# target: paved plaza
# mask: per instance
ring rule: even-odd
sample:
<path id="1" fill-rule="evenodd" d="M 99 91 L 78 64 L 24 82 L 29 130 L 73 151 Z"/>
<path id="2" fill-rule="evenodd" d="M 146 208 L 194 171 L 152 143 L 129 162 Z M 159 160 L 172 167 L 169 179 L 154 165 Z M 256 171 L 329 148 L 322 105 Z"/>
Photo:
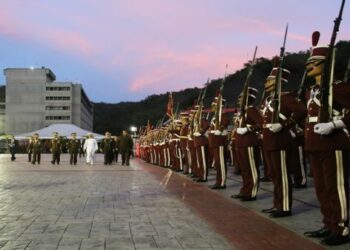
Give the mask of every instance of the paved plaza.
<path id="1" fill-rule="evenodd" d="M 69 166 L 67 155 L 63 155 L 61 165 L 53 166 L 50 162 L 50 155 L 44 155 L 40 166 L 26 163 L 26 155 L 17 155 L 16 162 L 11 162 L 9 155 L 3 154 L 0 159 L 0 249 L 124 249 L 253 249 L 323 249 L 323 246 L 302 236 L 303 231 L 318 228 L 322 225 L 318 206 L 312 185 L 312 178 L 309 182 L 309 188 L 294 191 L 293 217 L 271 219 L 258 211 L 272 206 L 272 183 L 262 183 L 257 201 L 244 203 L 230 199 L 230 195 L 238 192 L 241 184 L 241 177 L 230 174 L 227 189 L 218 191 L 209 190 L 206 186 L 214 182 L 215 172 L 211 170 L 209 183 L 202 184 L 194 183 L 185 175 L 147 164 L 137 159 L 132 160 L 130 168 L 119 164 L 104 167 L 102 155 L 98 155 L 95 166 L 87 166 L 82 158 L 77 166 Z M 349 249 L 349 244 L 331 249 Z"/>

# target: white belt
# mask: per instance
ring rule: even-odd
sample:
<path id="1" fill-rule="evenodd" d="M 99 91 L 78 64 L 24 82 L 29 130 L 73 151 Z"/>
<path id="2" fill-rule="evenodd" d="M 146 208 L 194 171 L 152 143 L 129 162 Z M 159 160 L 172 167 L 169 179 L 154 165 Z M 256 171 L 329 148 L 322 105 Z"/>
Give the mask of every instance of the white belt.
<path id="1" fill-rule="evenodd" d="M 318 116 L 310 116 L 307 118 L 307 122 L 310 123 L 317 123 L 318 121 Z M 341 116 L 334 116 L 333 119 L 333 121 L 341 120 L 343 117 Z"/>
<path id="2" fill-rule="evenodd" d="M 272 123 L 266 123 L 268 124 L 263 124 L 263 128 L 267 128 L 271 127 Z"/>

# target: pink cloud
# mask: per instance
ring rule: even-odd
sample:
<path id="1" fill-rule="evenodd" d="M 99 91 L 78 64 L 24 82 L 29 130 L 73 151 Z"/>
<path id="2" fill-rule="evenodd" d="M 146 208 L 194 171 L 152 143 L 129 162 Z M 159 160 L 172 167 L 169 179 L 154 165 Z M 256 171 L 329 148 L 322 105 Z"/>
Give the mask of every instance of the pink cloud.
<path id="1" fill-rule="evenodd" d="M 76 32 L 60 28 L 50 27 L 44 27 L 46 26 L 36 22 L 18 18 L 12 15 L 9 15 L 6 8 L 2 8 L 0 11 L 0 33 L 4 35 L 20 41 L 32 41 L 41 44 L 47 45 L 53 48 L 62 52 L 76 54 L 74 55 L 86 57 L 90 56 L 98 51 L 97 46 L 90 42 L 88 38 Z M 12 6 L 8 6 L 9 9 Z"/>
<path id="2" fill-rule="evenodd" d="M 159 65 L 163 65 L 158 68 L 146 67 L 140 75 L 132 79 L 129 87 L 130 91 L 137 92 L 142 90 L 151 88 L 152 90 L 157 92 L 169 90 L 179 90 L 197 84 L 202 85 L 208 76 L 215 79 L 223 76 L 226 64 L 229 64 L 229 73 L 233 73 L 237 69 L 242 66 L 241 60 L 243 60 L 236 55 L 225 51 L 219 51 L 215 48 L 210 48 L 209 46 L 195 52 L 185 53 L 175 53 L 174 51 L 168 50 L 160 52 L 152 57 Z M 151 64 L 150 60 L 147 56 L 148 63 Z"/>

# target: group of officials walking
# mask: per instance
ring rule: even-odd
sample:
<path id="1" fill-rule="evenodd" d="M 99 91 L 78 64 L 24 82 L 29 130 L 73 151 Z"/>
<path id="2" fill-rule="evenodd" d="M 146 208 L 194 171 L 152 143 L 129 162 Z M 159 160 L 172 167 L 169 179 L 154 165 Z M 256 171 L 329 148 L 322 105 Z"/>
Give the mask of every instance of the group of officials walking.
<path id="1" fill-rule="evenodd" d="M 95 161 L 95 154 L 98 150 L 104 154 L 104 165 L 110 165 L 115 161 L 117 164 L 119 153 L 121 156 L 123 165 L 129 166 L 130 156 L 133 152 L 133 140 L 127 131 L 123 131 L 121 136 L 112 136 L 111 133 L 107 132 L 99 145 L 93 134 L 88 134 L 84 140 L 77 138 L 77 133 L 72 133 L 67 142 L 67 150 L 70 156 L 69 161 L 70 165 L 76 165 L 78 161 L 78 156 L 86 155 L 86 164 L 93 165 Z M 28 158 L 28 162 L 34 165 L 36 164 L 40 164 L 41 160 L 41 155 L 43 147 L 43 143 L 40 139 L 38 133 L 36 133 L 29 139 L 27 148 Z M 52 157 L 51 163 L 59 165 L 61 160 L 61 155 L 63 147 L 63 141 L 57 132 L 55 132 L 50 140 L 49 147 Z"/>
<path id="2" fill-rule="evenodd" d="M 305 152 L 307 153 L 317 197 L 321 207 L 324 225 L 321 229 L 305 232 L 308 237 L 323 238 L 321 243 L 329 245 L 339 245 L 349 241 L 349 218 L 348 214 L 349 192 L 350 139 L 346 129 L 350 127 L 350 83 L 347 79 L 343 81 L 331 81 L 329 91 L 331 110 L 330 119 L 324 121 L 319 115 L 323 107 L 322 93 L 324 72 L 328 70 L 326 62 L 329 60 L 330 46 L 318 46 L 319 32 L 314 32 L 312 36 L 312 50 L 305 66 L 306 76 L 314 79 L 314 85 L 308 88 L 302 96 L 292 92 L 281 91 L 291 72 L 283 67 L 283 56 L 275 59 L 273 67 L 265 82 L 265 95 L 260 105 L 254 106 L 258 90 L 246 85 L 237 101 L 241 113 L 234 115 L 232 122 L 225 111 L 221 87 L 208 110 L 203 110 L 203 101 L 206 90 L 202 91 L 195 106 L 182 112 L 167 125 L 152 129 L 149 125 L 140 139 L 141 156 L 146 162 L 190 174 L 195 182 L 207 182 L 209 168 L 213 167 L 216 171 L 216 182 L 210 188 L 217 189 L 226 188 L 227 172 L 227 163 L 229 159 L 242 175 L 243 183 L 239 192 L 230 197 L 244 201 L 256 201 L 260 181 L 272 180 L 274 187 L 272 207 L 261 210 L 274 218 L 292 216 L 293 188 L 307 188 Z M 260 178 L 259 165 L 264 165 L 264 177 Z M 233 126 L 232 132 L 227 129 L 230 121 Z"/>

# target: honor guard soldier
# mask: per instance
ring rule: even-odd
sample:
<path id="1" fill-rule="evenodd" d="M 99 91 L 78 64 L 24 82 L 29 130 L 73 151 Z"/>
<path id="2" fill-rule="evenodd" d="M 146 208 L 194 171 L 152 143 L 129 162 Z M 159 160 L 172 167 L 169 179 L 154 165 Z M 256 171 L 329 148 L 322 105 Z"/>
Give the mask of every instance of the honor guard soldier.
<path id="1" fill-rule="evenodd" d="M 52 159 L 51 163 L 54 164 L 56 163 L 58 166 L 60 162 L 60 156 L 62 148 L 62 143 L 60 137 L 59 139 L 59 134 L 56 132 L 53 133 L 53 138 L 51 139 L 50 150 L 52 154 Z"/>
<path id="2" fill-rule="evenodd" d="M 112 139 L 110 131 L 105 133 L 105 138 L 102 140 L 101 145 L 101 149 L 104 154 L 104 165 L 111 165 L 113 161 L 114 156 L 114 152 L 116 145 L 115 146 L 115 141 Z"/>
<path id="3" fill-rule="evenodd" d="M 238 160 L 237 159 L 237 149 L 236 145 L 237 133 L 237 129 L 239 126 L 239 117 L 238 113 L 235 113 L 232 119 L 233 128 L 232 128 L 230 140 L 231 147 L 231 151 L 232 157 L 231 155 L 232 160 L 232 164 L 234 168 L 234 169 L 233 173 L 236 175 L 240 175 L 241 173 L 241 172 Z"/>
<path id="4" fill-rule="evenodd" d="M 198 167 L 197 156 L 194 141 L 194 125 L 196 113 L 198 109 L 198 107 L 194 106 L 191 110 L 189 116 L 189 129 L 187 145 L 188 153 L 188 159 L 190 168 L 192 173 L 191 177 L 194 179 L 195 179 L 199 178 L 199 174 Z"/>
<path id="5" fill-rule="evenodd" d="M 164 141 L 165 133 L 165 127 L 161 127 L 159 133 L 160 133 L 159 138 L 158 148 L 159 162 L 159 166 L 164 167 L 165 165 L 166 160 L 164 152 L 165 152 L 165 145 Z"/>
<path id="6" fill-rule="evenodd" d="M 208 173 L 209 169 L 208 168 L 209 163 L 208 158 L 208 153 L 209 155 L 208 148 L 209 143 L 208 138 L 208 130 L 210 126 L 209 122 L 205 119 L 202 114 L 203 110 L 203 104 L 199 104 L 198 110 L 195 117 L 194 130 L 194 144 L 196 151 L 197 162 L 198 172 L 198 177 L 197 182 L 205 182 L 207 181 Z"/>
<path id="7" fill-rule="evenodd" d="M 187 151 L 187 147 L 189 128 L 189 118 L 188 120 L 189 114 L 186 112 L 181 112 L 180 115 L 181 123 L 182 123 L 180 131 L 180 143 L 181 153 L 183 157 L 183 172 L 184 174 L 188 174 L 192 172 L 191 171 L 189 164 Z"/>
<path id="8" fill-rule="evenodd" d="M 216 170 L 216 181 L 214 185 L 210 186 L 211 189 L 221 189 L 226 188 L 227 170 L 225 159 L 224 150 L 227 143 L 227 127 L 229 124 L 229 120 L 227 114 L 223 112 L 223 108 L 225 100 L 222 97 L 220 92 L 215 98 L 216 108 L 212 126 L 210 131 L 211 135 L 209 138 L 209 146 L 212 147 L 214 160 L 214 166 Z"/>
<path id="9" fill-rule="evenodd" d="M 39 138 L 39 134 L 37 133 L 36 132 L 33 136 L 32 149 L 33 155 L 31 163 L 34 165 L 37 163 L 40 164 L 42 148 L 42 146 L 41 142 Z"/>
<path id="10" fill-rule="evenodd" d="M 238 99 L 239 105 L 240 107 L 244 98 L 246 104 L 243 104 L 244 112 L 244 117 L 240 116 L 237 130 L 236 141 L 236 153 L 241 171 L 243 182 L 243 186 L 238 194 L 231 197 L 233 198 L 237 198 L 243 201 L 251 201 L 256 199 L 259 183 L 259 145 L 257 132 L 261 130 L 262 118 L 258 110 L 253 106 L 257 93 L 258 93 L 256 89 L 249 87 L 248 90 L 247 96 L 243 98 L 243 94 L 240 95 Z"/>
<path id="11" fill-rule="evenodd" d="M 72 132 L 71 137 L 68 142 L 68 151 L 70 155 L 70 165 L 76 165 L 77 163 L 77 156 L 81 146 L 80 144 L 80 140 L 78 139 L 77 138 L 77 134 Z"/>
<path id="12" fill-rule="evenodd" d="M 307 106 L 308 115 L 306 120 L 305 143 L 305 149 L 308 154 L 313 175 L 316 194 L 321 207 L 321 211 L 324 225 L 322 229 L 303 233 L 307 236 L 312 237 L 323 238 L 322 243 L 329 245 L 337 245 L 349 242 L 349 186 L 350 144 L 349 138 L 345 130 L 350 124 L 350 85 L 343 82 L 330 82 L 331 86 L 329 92 L 332 102 L 328 102 L 329 108 L 329 115 L 333 118 L 325 122 L 321 121 L 320 111 L 325 104 L 322 100 L 322 95 L 323 73 L 329 68 L 325 68 L 325 61 L 333 54 L 328 46 L 318 46 L 319 32 L 313 32 L 313 47 L 311 55 L 306 64 L 307 76 L 315 78 L 316 84 L 310 88 Z"/>
<path id="13" fill-rule="evenodd" d="M 179 140 L 180 128 L 181 123 L 179 120 L 175 120 L 173 123 L 170 131 L 171 135 L 170 145 L 171 159 L 172 164 L 171 169 L 177 172 L 183 171 L 182 158 L 180 146 L 180 138 Z"/>
<path id="14" fill-rule="evenodd" d="M 305 106 L 298 102 L 296 98 L 292 93 L 288 92 L 279 93 L 280 99 L 279 105 L 280 107 L 280 112 L 277 118 L 279 122 L 272 123 L 275 111 L 274 106 L 276 89 L 278 71 L 281 70 L 281 84 L 286 83 L 291 71 L 281 68 L 279 70 L 280 64 L 279 59 L 275 58 L 274 62 L 275 66 L 268 77 L 265 84 L 265 92 L 267 96 L 263 113 L 263 145 L 266 155 L 266 162 L 271 167 L 272 175 L 272 179 L 274 186 L 274 200 L 273 208 L 261 210 L 262 212 L 269 213 L 271 217 L 283 217 L 291 215 L 292 199 L 292 193 L 291 170 L 290 161 L 291 135 L 289 130 L 306 117 L 306 111 Z"/>

